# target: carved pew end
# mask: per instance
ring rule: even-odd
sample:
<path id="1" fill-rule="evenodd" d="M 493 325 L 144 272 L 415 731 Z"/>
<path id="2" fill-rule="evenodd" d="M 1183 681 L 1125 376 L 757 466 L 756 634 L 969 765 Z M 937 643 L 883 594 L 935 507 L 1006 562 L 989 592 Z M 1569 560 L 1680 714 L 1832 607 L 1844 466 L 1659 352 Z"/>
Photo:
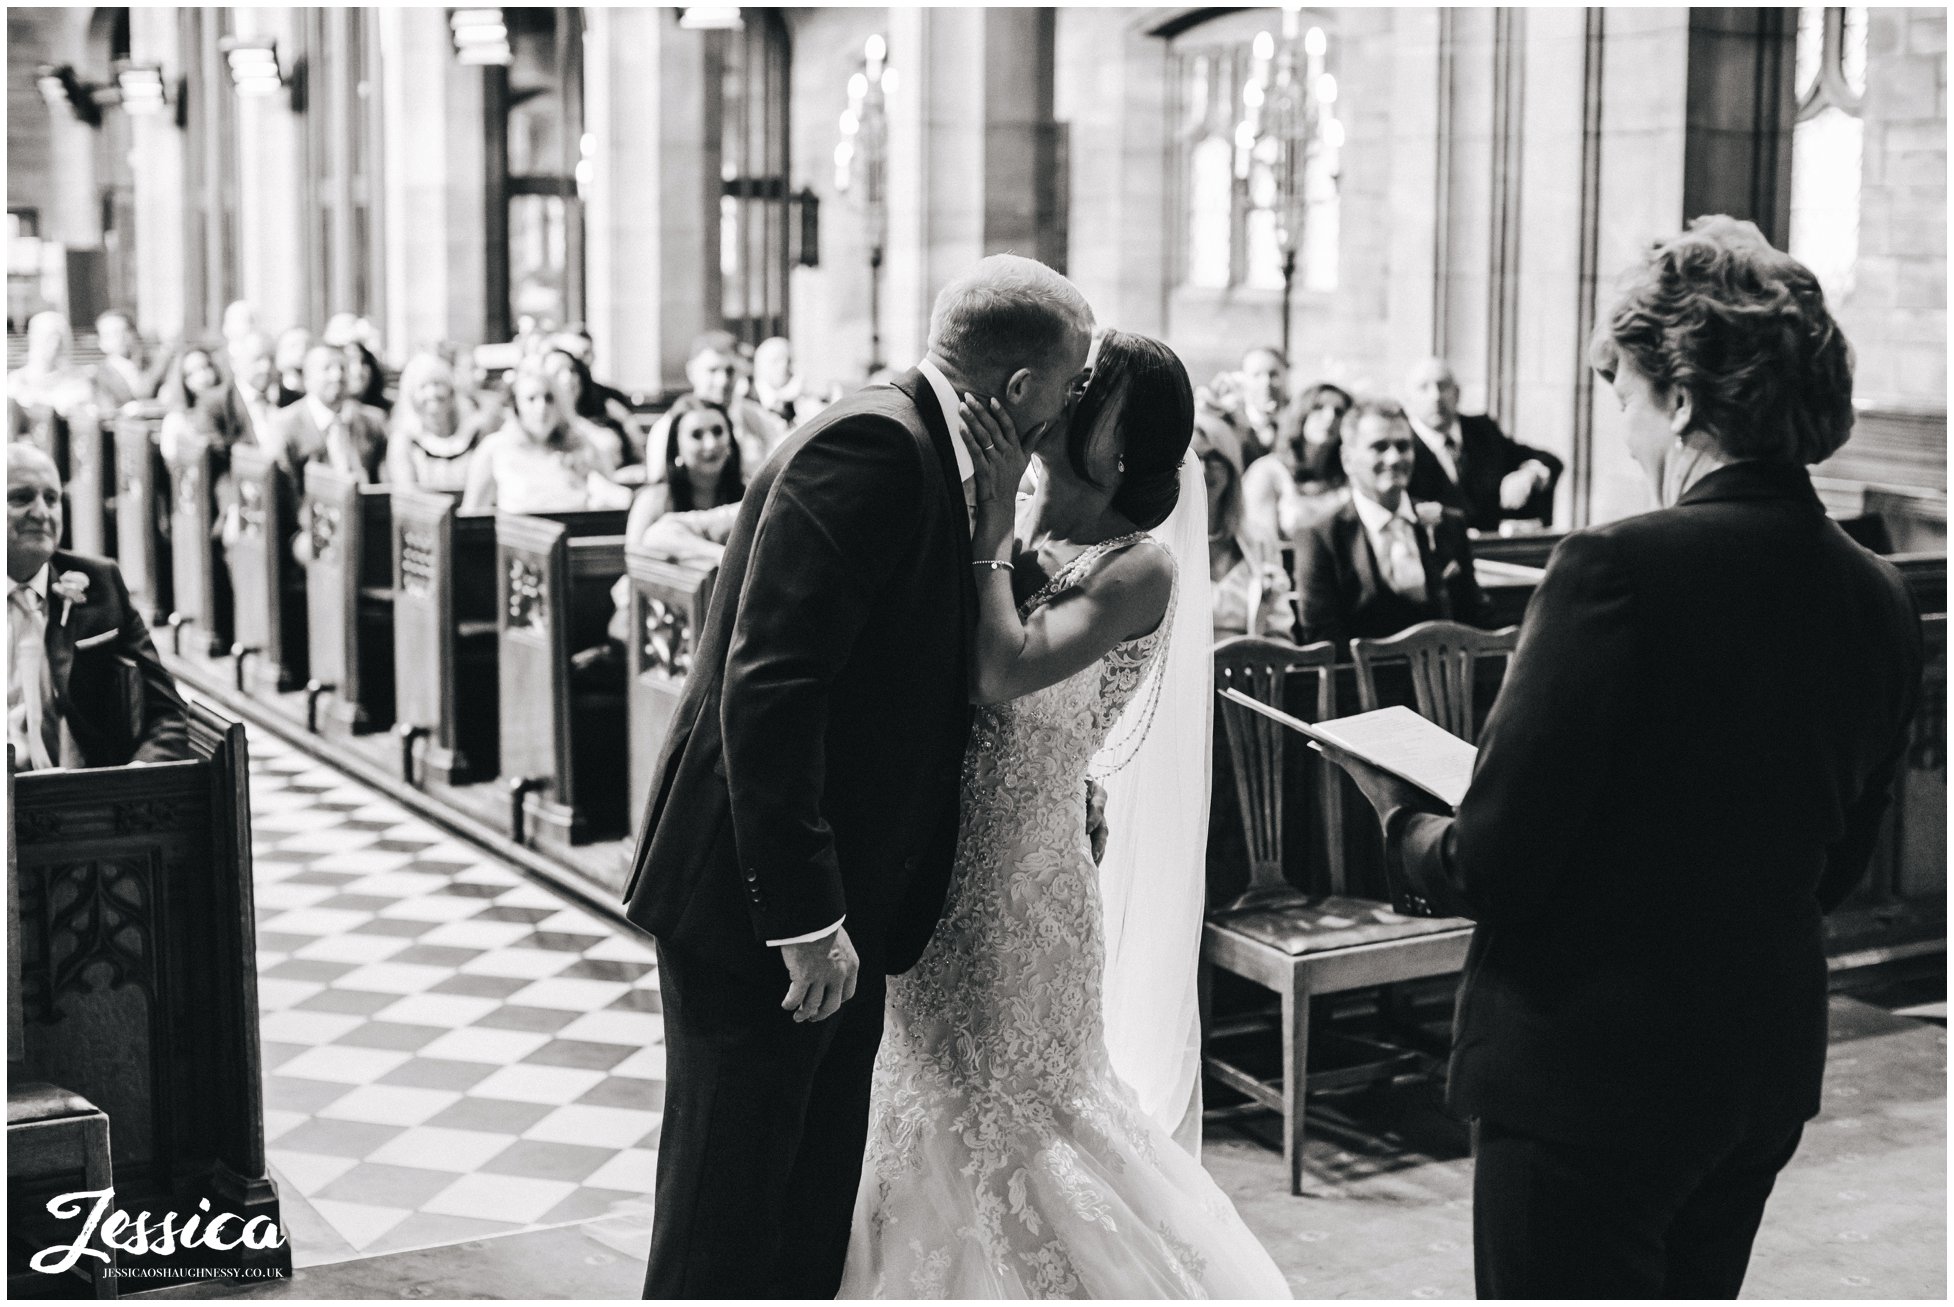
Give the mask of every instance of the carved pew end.
<path id="1" fill-rule="evenodd" d="M 543 787 L 548 782 L 546 777 L 511 777 L 506 782 L 510 797 L 510 838 L 518 845 L 526 844 L 526 815 L 525 800 L 528 793 Z"/>
<path id="2" fill-rule="evenodd" d="M 392 728 L 399 740 L 400 749 L 399 764 L 401 778 L 405 783 L 419 787 L 415 763 L 415 748 L 417 740 L 429 733 L 425 726 L 406 722 L 399 722 Z"/>
<path id="3" fill-rule="evenodd" d="M 306 726 L 309 733 L 318 734 L 318 703 L 321 696 L 334 690 L 334 686 L 315 679 L 309 680 L 305 688 L 306 704 Z"/>
<path id="4" fill-rule="evenodd" d="M 234 688 L 240 694 L 245 693 L 247 688 L 247 662 L 249 658 L 262 652 L 258 646 L 249 646 L 242 644 L 233 644 L 231 652 L 234 663 Z"/>

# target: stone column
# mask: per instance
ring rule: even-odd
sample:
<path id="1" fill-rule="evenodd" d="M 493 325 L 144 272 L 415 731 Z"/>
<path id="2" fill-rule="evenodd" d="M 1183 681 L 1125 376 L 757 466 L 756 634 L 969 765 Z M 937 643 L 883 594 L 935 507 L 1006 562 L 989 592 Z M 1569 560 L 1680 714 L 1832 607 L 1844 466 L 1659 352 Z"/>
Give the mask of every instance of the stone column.
<path id="1" fill-rule="evenodd" d="M 378 10 L 381 61 L 380 112 L 386 141 L 380 181 L 384 219 L 385 342 L 400 360 L 444 338 L 474 344 L 484 340 L 486 313 L 486 143 L 482 69 L 455 61 L 446 10 L 399 6 Z"/>
<path id="2" fill-rule="evenodd" d="M 704 34 L 679 27 L 672 9 L 594 7 L 586 12 L 585 131 L 594 138 L 593 169 L 585 190 L 587 313 L 598 355 L 596 372 L 624 388 L 679 388 L 692 337 L 718 320 L 716 306 L 707 302 L 709 288 L 717 285 L 716 223 L 706 222 L 717 202 L 718 181 L 709 169 L 718 152 L 706 140 L 706 97 L 718 91 L 707 79 Z"/>
<path id="3" fill-rule="evenodd" d="M 181 49 L 178 13 L 174 8 L 134 8 L 130 10 L 132 58 L 160 64 L 170 100 L 161 111 L 131 118 L 132 166 L 138 220 L 135 226 L 135 270 L 140 331 L 155 340 L 180 336 L 186 320 L 184 259 L 187 239 L 184 206 L 186 133 L 176 126 L 178 86 L 190 53 Z"/>
<path id="4" fill-rule="evenodd" d="M 290 94 L 239 97 L 227 83 L 216 92 L 235 98 L 238 141 L 238 200 L 237 235 L 241 281 L 237 294 L 254 306 L 261 328 L 274 334 L 291 325 L 322 326 L 326 316 L 342 306 L 307 304 L 307 250 L 317 242 L 307 220 L 307 182 L 302 118 L 293 112 Z M 238 36 L 267 36 L 276 40 L 281 68 L 291 78 L 300 47 L 299 14 L 293 9 L 241 7 L 233 11 Z M 325 70 L 315 67 L 309 71 L 315 82 Z"/>

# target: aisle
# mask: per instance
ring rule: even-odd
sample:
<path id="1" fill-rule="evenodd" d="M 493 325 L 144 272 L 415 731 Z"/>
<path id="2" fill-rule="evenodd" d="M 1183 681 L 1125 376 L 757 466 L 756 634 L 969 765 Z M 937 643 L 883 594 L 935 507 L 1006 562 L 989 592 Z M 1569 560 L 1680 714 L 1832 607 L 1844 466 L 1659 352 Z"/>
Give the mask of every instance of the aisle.
<path id="1" fill-rule="evenodd" d="M 250 738 L 267 1146 L 298 1268 L 646 1210 L 663 1098 L 663 1047 L 654 959 L 648 944 L 584 912 L 263 731 Z"/>

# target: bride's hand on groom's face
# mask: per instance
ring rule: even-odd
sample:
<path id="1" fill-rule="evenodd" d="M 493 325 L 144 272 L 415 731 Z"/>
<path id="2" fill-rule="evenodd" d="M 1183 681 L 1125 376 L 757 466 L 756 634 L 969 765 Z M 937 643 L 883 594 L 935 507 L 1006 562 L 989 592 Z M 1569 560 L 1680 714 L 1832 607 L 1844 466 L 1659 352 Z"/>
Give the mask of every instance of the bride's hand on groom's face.
<path id="1" fill-rule="evenodd" d="M 1009 541 L 1014 523 L 1017 490 L 1029 461 L 1013 420 L 1000 401 L 994 398 L 982 399 L 966 393 L 959 402 L 959 412 L 972 460 L 977 516 L 973 542 L 987 548 L 1001 548 Z"/>

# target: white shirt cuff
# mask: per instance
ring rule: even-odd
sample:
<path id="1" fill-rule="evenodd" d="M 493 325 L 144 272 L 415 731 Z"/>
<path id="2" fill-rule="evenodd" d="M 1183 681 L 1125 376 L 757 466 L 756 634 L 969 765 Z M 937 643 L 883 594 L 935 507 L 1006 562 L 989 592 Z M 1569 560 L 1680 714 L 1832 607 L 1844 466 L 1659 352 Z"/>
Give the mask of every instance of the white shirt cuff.
<path id="1" fill-rule="evenodd" d="M 814 932 L 790 938 L 766 940 L 767 945 L 773 947 L 810 942 L 830 936 L 840 930 L 845 921 L 845 915 L 830 926 Z"/>

